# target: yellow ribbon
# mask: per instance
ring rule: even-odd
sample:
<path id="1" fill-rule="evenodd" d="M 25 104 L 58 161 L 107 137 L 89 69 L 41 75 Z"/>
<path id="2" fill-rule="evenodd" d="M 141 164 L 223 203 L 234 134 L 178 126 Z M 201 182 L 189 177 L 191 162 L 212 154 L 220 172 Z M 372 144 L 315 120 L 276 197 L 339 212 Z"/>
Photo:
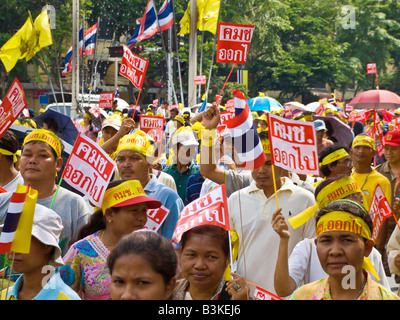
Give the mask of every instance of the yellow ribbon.
<path id="1" fill-rule="evenodd" d="M 46 143 L 54 149 L 56 153 L 58 158 L 61 157 L 62 150 L 62 146 L 61 142 L 57 136 L 51 131 L 44 129 L 36 129 L 26 136 L 23 142 L 23 146 L 32 141 L 41 141 Z"/>
<path id="2" fill-rule="evenodd" d="M 341 148 L 323 158 L 322 163 L 321 161 L 320 166 L 323 166 L 338 160 L 343 158 L 349 155 L 345 149 L 343 148 Z"/>
<path id="3" fill-rule="evenodd" d="M 363 193 L 359 187 L 352 176 L 346 176 L 331 183 L 322 189 L 318 194 L 316 198 L 316 204 L 308 208 L 302 212 L 288 219 L 288 220 L 294 229 L 302 225 L 306 222 L 311 218 L 312 218 L 318 208 L 320 209 L 324 207 L 329 203 L 335 200 L 343 199 L 349 195 L 355 193 Z"/>
<path id="4" fill-rule="evenodd" d="M 146 196 L 141 184 L 138 180 L 129 180 L 114 187 L 107 190 L 104 195 L 103 200 L 101 207 L 103 214 L 107 208 L 113 207 L 130 199 L 141 196 Z"/>
<path id="5" fill-rule="evenodd" d="M 319 220 L 316 227 L 316 234 L 317 238 L 323 233 L 333 231 L 341 231 L 350 232 L 369 240 L 372 234 L 370 229 L 363 219 L 348 212 L 340 211 L 333 211 L 323 215 Z M 368 257 L 364 257 L 364 260 L 362 266 L 363 268 L 373 274 L 378 281 L 381 280 Z"/>
<path id="6" fill-rule="evenodd" d="M 8 156 L 13 156 L 13 163 L 17 162 L 17 152 L 15 153 L 13 153 L 7 150 L 0 148 L 0 154 L 2 154 Z"/>

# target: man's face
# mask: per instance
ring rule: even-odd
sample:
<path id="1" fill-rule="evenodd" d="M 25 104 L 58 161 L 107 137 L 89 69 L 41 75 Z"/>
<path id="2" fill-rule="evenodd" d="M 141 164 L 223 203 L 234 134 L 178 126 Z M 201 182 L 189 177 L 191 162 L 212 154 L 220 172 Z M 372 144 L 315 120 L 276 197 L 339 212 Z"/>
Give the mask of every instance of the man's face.
<path id="1" fill-rule="evenodd" d="M 263 165 L 259 168 L 252 171 L 252 176 L 254 180 L 256 183 L 257 188 L 262 189 L 264 189 L 273 186 L 273 178 L 271 162 L 271 158 L 270 154 L 266 154 L 267 159 Z M 276 166 L 274 168 L 275 172 L 275 176 L 277 180 L 278 179 L 282 176 L 284 170 L 281 168 Z"/>
<path id="2" fill-rule="evenodd" d="M 127 180 L 133 180 L 146 181 L 149 175 L 149 165 L 147 161 L 145 156 L 136 151 L 128 150 L 123 150 L 118 153 L 116 160 L 118 170 L 120 175 L 122 179 Z"/>
<path id="3" fill-rule="evenodd" d="M 392 163 L 398 163 L 400 160 L 400 146 L 396 146 L 386 145 L 384 147 L 384 153 L 385 157 L 389 164 Z"/>
<path id="4" fill-rule="evenodd" d="M 117 130 L 114 128 L 109 126 L 102 128 L 102 134 L 104 142 L 106 142 L 107 141 L 117 133 Z"/>
<path id="5" fill-rule="evenodd" d="M 55 158 L 54 153 L 51 147 L 46 143 L 38 141 L 34 141 L 29 143 L 28 143 L 23 147 L 21 155 L 19 162 L 19 166 L 21 174 L 25 181 L 25 182 L 54 181 L 56 174 L 61 168 L 63 162 L 62 158 Z"/>
<path id="6" fill-rule="evenodd" d="M 360 145 L 353 148 L 352 149 L 350 155 L 353 162 L 353 163 L 358 164 L 371 164 L 374 154 L 375 156 L 376 151 L 372 148 L 368 146 L 366 146 Z"/>

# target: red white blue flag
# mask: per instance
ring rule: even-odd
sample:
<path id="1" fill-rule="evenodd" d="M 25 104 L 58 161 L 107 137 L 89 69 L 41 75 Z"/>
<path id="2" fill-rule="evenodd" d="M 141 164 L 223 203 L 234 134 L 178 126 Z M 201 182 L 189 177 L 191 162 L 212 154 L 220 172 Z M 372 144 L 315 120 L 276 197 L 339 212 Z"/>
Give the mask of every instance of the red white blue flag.
<path id="1" fill-rule="evenodd" d="M 18 192 L 18 190 L 12 194 L 5 221 L 2 231 L 0 235 L 0 254 L 9 253 L 16 231 L 18 224 L 25 202 L 26 197 L 28 192 Z"/>
<path id="2" fill-rule="evenodd" d="M 253 118 L 248 105 L 247 101 L 242 92 L 236 89 L 232 91 L 234 96 L 235 116 L 225 122 L 233 141 L 239 159 L 243 167 L 247 170 L 256 169 L 262 166 L 266 162 L 266 157 L 257 131 L 254 125 Z"/>
<path id="3" fill-rule="evenodd" d="M 66 53 L 65 60 L 64 58 L 65 64 L 65 68 L 62 72 L 63 77 L 64 76 L 68 73 L 72 71 L 72 66 L 73 50 L 73 46 L 72 43 Z M 78 38 L 79 46 L 79 56 L 82 56 L 83 41 L 84 35 L 83 28 L 84 24 L 82 20 L 80 31 L 79 29 L 79 40 Z"/>
<path id="4" fill-rule="evenodd" d="M 144 13 L 143 17 L 136 20 L 136 29 L 134 35 L 130 39 L 127 44 L 130 50 L 136 45 L 136 43 L 149 38 L 156 34 L 159 30 L 159 25 L 158 21 L 157 12 L 153 0 L 148 0 L 146 7 L 145 13 Z"/>
<path id="5" fill-rule="evenodd" d="M 85 31 L 84 39 L 85 45 L 84 54 L 87 55 L 94 55 L 95 51 L 96 41 L 98 26 L 98 22 L 91 27 Z"/>
<path id="6" fill-rule="evenodd" d="M 167 30 L 174 24 L 174 20 L 173 7 L 172 0 L 165 0 L 164 4 L 161 7 L 158 13 L 158 19 L 160 27 L 160 30 L 163 31 Z"/>

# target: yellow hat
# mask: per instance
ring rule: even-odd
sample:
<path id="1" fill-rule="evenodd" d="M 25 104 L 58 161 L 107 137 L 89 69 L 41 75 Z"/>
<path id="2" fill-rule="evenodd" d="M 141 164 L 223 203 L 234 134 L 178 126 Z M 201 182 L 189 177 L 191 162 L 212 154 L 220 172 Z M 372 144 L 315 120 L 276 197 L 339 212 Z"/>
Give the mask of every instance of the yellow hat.
<path id="1" fill-rule="evenodd" d="M 359 134 L 353 140 L 352 144 L 352 148 L 359 146 L 364 146 L 371 147 L 374 151 L 375 149 L 375 140 L 371 137 L 369 135 Z"/>
<path id="2" fill-rule="evenodd" d="M 268 138 L 263 138 L 262 137 L 261 142 L 263 149 L 264 153 L 269 154 L 271 153 L 270 146 L 270 142 Z"/>
<path id="3" fill-rule="evenodd" d="M 144 202 L 148 203 L 148 208 L 151 209 L 159 208 L 161 206 L 161 202 L 151 198 L 146 195 L 141 184 L 138 180 L 128 180 L 112 188 L 106 190 L 103 200 L 102 204 L 101 209 L 104 215 L 107 208 L 114 207 L 121 207 L 135 204 L 144 203 Z"/>
<path id="4" fill-rule="evenodd" d="M 258 120 L 262 120 L 267 122 L 267 116 L 264 114 L 256 118 Z"/>
<path id="5" fill-rule="evenodd" d="M 22 146 L 23 146 L 32 141 L 41 141 L 46 143 L 53 148 L 53 149 L 56 153 L 58 158 L 61 157 L 62 151 L 62 144 L 59 138 L 51 131 L 44 129 L 36 129 L 27 135 L 24 140 Z"/>
<path id="6" fill-rule="evenodd" d="M 183 117 L 179 116 L 174 116 L 176 117 L 172 120 L 174 120 L 178 121 L 184 125 L 185 125 L 185 121 Z"/>
<path id="7" fill-rule="evenodd" d="M 153 146 L 153 139 L 148 135 L 144 132 L 138 129 L 135 133 L 131 134 L 124 135 L 120 140 L 117 147 L 116 154 L 124 150 L 136 151 L 140 153 L 145 156 L 153 156 L 154 147 Z"/>

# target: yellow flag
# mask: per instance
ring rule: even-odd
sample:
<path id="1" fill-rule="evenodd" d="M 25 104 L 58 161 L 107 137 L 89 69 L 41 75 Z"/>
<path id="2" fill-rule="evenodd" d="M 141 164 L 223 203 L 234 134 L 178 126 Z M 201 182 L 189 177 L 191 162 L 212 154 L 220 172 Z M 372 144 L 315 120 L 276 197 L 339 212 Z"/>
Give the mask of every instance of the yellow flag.
<path id="1" fill-rule="evenodd" d="M 218 19 L 220 8 L 221 0 L 197 0 L 198 14 L 197 26 L 198 30 L 203 31 L 208 31 L 216 35 Z"/>
<path id="2" fill-rule="evenodd" d="M 28 189 L 27 191 L 27 196 L 25 202 L 18 224 L 12 244 L 10 250 L 19 253 L 29 254 L 30 250 L 33 220 L 38 193 L 37 190 L 31 188 L 27 186 L 23 186 Z"/>
<path id="3" fill-rule="evenodd" d="M 179 23 L 181 27 L 181 29 L 178 35 L 182 35 L 187 34 L 190 32 L 190 2 L 189 0 L 187 9 L 184 14 L 184 15 L 180 21 Z"/>
<path id="4" fill-rule="evenodd" d="M 4 65 L 7 72 L 8 72 L 14 67 L 18 60 L 26 57 L 30 47 L 32 44 L 34 34 L 33 29 L 33 25 L 32 18 L 33 17 L 29 16 L 24 25 L 18 30 L 16 34 L 12 37 L 1 47 L 0 52 L 0 58 Z"/>
<path id="5" fill-rule="evenodd" d="M 197 0 L 197 29 L 201 31 L 208 31 L 214 34 L 216 33 L 217 29 L 218 18 L 220 9 L 221 0 Z M 178 34 L 181 35 L 188 34 L 190 31 L 190 1 L 189 1 L 187 9 L 184 14 L 183 18 L 180 21 L 181 29 Z"/>
<path id="6" fill-rule="evenodd" d="M 45 10 L 40 13 L 36 18 L 33 25 L 34 34 L 33 41 L 32 45 L 26 57 L 26 61 L 28 61 L 42 48 L 53 44 L 52 34 L 51 31 L 49 19 L 47 11 Z"/>

